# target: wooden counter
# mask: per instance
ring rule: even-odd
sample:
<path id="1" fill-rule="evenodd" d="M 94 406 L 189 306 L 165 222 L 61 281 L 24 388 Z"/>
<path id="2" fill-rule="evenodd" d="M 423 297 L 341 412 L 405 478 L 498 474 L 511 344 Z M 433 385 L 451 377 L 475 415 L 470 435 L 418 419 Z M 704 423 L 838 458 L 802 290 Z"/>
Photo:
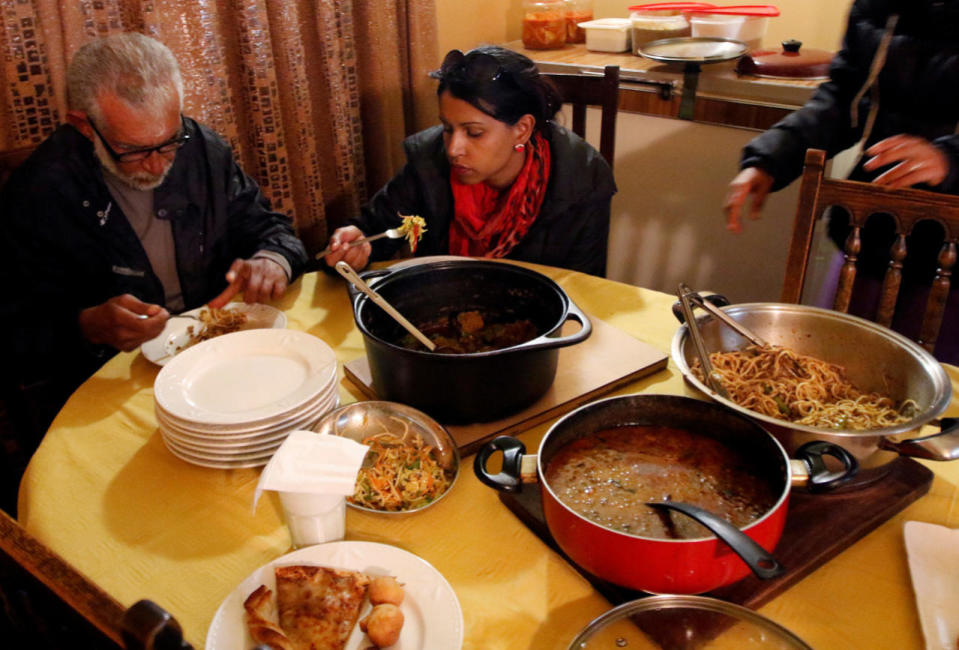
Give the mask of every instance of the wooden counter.
<path id="1" fill-rule="evenodd" d="M 746 75 L 737 75 L 734 62 L 703 65 L 699 76 L 693 121 L 764 130 L 789 113 L 803 105 L 822 81 L 769 79 Z M 605 65 L 619 65 L 621 79 L 620 110 L 664 117 L 678 117 L 683 87 L 684 70 L 681 66 L 658 63 L 626 52 L 612 53 L 587 51 L 582 44 L 569 44 L 558 50 L 530 50 L 523 47 L 522 41 L 513 41 L 504 45 L 531 58 L 543 72 L 573 72 L 601 74 Z M 668 99 L 662 98 L 663 89 L 670 93 Z M 648 83 L 657 82 L 659 87 Z"/>

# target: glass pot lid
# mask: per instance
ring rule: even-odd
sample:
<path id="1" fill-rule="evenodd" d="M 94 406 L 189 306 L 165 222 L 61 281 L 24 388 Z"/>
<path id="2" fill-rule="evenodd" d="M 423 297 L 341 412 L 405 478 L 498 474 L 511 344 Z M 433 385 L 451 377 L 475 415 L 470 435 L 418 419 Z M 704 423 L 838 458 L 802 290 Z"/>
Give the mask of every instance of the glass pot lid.
<path id="1" fill-rule="evenodd" d="M 740 650 L 744 648 L 762 648 L 766 650 L 812 650 L 807 644 L 787 629 L 747 608 L 718 599 L 701 596 L 660 595 L 643 598 L 625 603 L 594 619 L 569 645 L 568 650 L 688 650 L 708 647 L 712 650 Z"/>
<path id="2" fill-rule="evenodd" d="M 717 63 L 737 59 L 747 52 L 747 47 L 745 43 L 735 40 L 722 38 L 704 37 L 683 37 L 658 40 L 642 45 L 639 50 L 642 56 L 656 61 L 668 63 Z"/>

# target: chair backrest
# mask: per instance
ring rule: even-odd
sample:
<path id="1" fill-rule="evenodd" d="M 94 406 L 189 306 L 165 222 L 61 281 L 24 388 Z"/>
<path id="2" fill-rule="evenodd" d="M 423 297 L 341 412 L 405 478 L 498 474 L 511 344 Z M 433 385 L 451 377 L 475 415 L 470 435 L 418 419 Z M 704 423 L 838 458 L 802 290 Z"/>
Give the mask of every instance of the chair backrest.
<path id="1" fill-rule="evenodd" d="M 868 218 L 876 213 L 890 215 L 895 222 L 896 238 L 889 252 L 889 262 L 883 281 L 878 309 L 874 321 L 889 328 L 892 322 L 902 278 L 903 261 L 907 253 L 906 237 L 920 221 L 934 220 L 944 228 L 945 238 L 936 260 L 938 267 L 931 285 L 918 340 L 921 345 L 931 352 L 937 339 L 951 284 L 952 271 L 957 259 L 957 240 L 959 236 L 959 196 L 914 189 L 888 190 L 870 183 L 824 178 L 825 151 L 810 149 L 806 155 L 798 206 L 788 254 L 785 280 L 781 298 L 783 302 L 798 303 L 801 297 L 810 255 L 814 224 L 829 207 L 841 207 L 849 216 L 851 231 L 845 243 L 845 260 L 841 271 L 833 309 L 844 312 L 848 311 L 856 274 L 856 263 L 861 247 L 860 233 Z"/>
<path id="2" fill-rule="evenodd" d="M 0 644 L 4 647 L 57 648 L 124 648 L 128 650 L 192 650 L 192 646 L 183 641 L 181 627 L 170 614 L 151 601 L 142 600 L 127 609 L 27 532 L 5 512 L 0 511 L 0 597 L 4 605 L 0 610 Z"/>
<path id="3" fill-rule="evenodd" d="M 616 119 L 618 111 L 619 89 L 619 66 L 606 66 L 603 76 L 559 73 L 543 73 L 545 77 L 551 80 L 557 87 L 565 103 L 572 104 L 573 123 L 571 128 L 578 136 L 585 137 L 586 113 L 587 106 L 601 106 L 600 152 L 612 168 L 615 149 Z"/>
<path id="4" fill-rule="evenodd" d="M 13 171 L 17 167 L 25 161 L 33 151 L 35 147 L 27 147 L 4 151 L 0 151 L 0 189 L 5 184 L 9 176 Z"/>

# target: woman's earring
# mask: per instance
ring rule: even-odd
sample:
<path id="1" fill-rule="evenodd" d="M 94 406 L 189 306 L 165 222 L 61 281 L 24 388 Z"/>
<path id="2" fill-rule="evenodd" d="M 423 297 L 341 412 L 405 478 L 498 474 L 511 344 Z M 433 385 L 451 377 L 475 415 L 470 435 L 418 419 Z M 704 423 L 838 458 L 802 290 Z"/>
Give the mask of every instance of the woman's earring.
<path id="1" fill-rule="evenodd" d="M 521 153 L 525 150 L 526 146 L 524 143 L 516 143 L 513 148 L 516 152 Z"/>

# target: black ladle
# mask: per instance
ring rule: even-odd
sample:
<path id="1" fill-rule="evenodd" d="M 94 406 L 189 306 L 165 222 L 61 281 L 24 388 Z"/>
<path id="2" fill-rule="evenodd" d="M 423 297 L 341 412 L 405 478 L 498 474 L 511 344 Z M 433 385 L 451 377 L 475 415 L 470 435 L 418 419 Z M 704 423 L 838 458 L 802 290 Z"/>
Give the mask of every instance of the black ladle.
<path id="1" fill-rule="evenodd" d="M 747 565 L 759 579 L 771 579 L 779 576 L 786 570 L 773 556 L 739 529 L 718 515 L 688 503 L 674 501 L 649 502 L 645 504 L 651 507 L 679 511 L 707 528 L 730 547 Z"/>

